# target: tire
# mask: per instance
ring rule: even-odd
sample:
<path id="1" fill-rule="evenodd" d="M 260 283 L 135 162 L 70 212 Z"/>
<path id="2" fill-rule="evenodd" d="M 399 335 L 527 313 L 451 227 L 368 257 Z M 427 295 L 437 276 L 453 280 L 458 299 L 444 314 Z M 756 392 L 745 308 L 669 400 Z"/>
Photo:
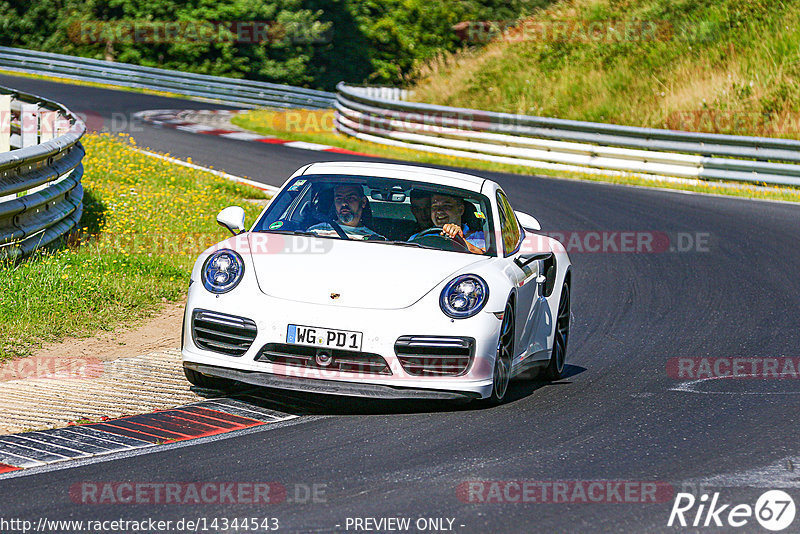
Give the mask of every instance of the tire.
<path id="1" fill-rule="evenodd" d="M 565 282 L 562 291 L 559 303 L 555 327 L 555 331 L 554 342 L 549 364 L 544 372 L 544 379 L 551 381 L 556 381 L 563 378 L 565 365 L 567 345 L 569 336 L 570 324 L 570 288 L 569 284 Z"/>
<path id="2" fill-rule="evenodd" d="M 502 404 L 505 400 L 510 380 L 511 368 L 514 344 L 514 309 L 512 301 L 508 300 L 504 312 L 503 321 L 501 325 L 496 357 L 493 372 L 493 387 L 491 395 L 484 400 L 487 405 L 494 406 Z"/>
<path id="3" fill-rule="evenodd" d="M 184 373 L 186 378 L 192 385 L 206 389 L 212 389 L 224 391 L 232 389 L 238 384 L 235 381 L 228 379 L 205 375 L 191 369 L 184 367 Z"/>

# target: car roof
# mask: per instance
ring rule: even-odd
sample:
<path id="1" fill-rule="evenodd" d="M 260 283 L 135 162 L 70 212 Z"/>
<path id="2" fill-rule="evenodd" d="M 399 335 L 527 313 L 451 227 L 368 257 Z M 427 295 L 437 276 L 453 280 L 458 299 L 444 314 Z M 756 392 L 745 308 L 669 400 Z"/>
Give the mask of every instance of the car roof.
<path id="1" fill-rule="evenodd" d="M 303 174 L 336 174 L 362 176 L 371 176 L 411 180 L 459 188 L 477 192 L 481 191 L 483 185 L 487 179 L 464 173 L 445 170 L 422 166 L 368 162 L 346 162 L 328 162 L 314 163 L 307 167 Z"/>

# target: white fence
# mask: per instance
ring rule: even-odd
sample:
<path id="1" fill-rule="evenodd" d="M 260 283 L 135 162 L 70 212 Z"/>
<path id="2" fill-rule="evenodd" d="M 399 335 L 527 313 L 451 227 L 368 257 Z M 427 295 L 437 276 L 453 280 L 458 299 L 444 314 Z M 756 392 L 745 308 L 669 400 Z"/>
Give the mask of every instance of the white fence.
<path id="1" fill-rule="evenodd" d="M 654 175 L 712 180 L 726 180 L 800 186 L 800 141 L 796 140 L 698 133 L 594 123 L 430 105 L 376 96 L 381 92 L 339 83 L 338 88 L 335 126 L 338 131 L 368 141 L 455 156 L 536 168 L 589 173 Z"/>

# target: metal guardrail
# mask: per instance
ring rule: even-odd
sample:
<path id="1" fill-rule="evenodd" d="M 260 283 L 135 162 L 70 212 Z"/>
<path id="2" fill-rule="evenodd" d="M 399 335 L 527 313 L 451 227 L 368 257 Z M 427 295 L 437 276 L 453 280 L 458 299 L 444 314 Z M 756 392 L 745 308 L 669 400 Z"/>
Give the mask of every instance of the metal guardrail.
<path id="1" fill-rule="evenodd" d="M 332 108 L 336 94 L 327 92 L 278 84 L 215 76 L 196 74 L 157 68 L 0 46 L 0 69 L 49 75 L 91 82 L 168 92 L 198 99 L 211 100 L 245 108 L 268 107 L 320 109 Z"/>
<path id="2" fill-rule="evenodd" d="M 368 141 L 456 156 L 538 168 L 591 173 L 616 174 L 622 173 L 691 178 L 707 180 L 726 180 L 800 186 L 800 140 L 698 133 L 635 127 L 482 111 L 409 102 L 375 96 L 374 88 L 355 87 L 340 83 L 337 87 L 335 128 L 342 133 Z"/>
<path id="3" fill-rule="evenodd" d="M 19 259 L 65 235 L 79 223 L 82 213 L 83 189 L 81 183 L 83 168 L 81 161 L 85 151 L 79 141 L 85 131 L 85 124 L 61 104 L 36 96 L 0 86 L 0 259 Z"/>

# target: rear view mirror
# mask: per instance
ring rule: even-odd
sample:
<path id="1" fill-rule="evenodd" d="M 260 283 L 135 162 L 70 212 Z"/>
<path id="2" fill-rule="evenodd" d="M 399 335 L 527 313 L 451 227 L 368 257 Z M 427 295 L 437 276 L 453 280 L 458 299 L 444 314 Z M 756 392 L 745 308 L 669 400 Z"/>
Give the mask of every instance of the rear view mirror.
<path id="1" fill-rule="evenodd" d="M 390 189 L 385 189 L 381 190 L 375 189 L 370 194 L 371 199 L 375 200 L 388 202 L 401 203 L 405 201 L 407 197 L 404 191 L 398 187 Z"/>

